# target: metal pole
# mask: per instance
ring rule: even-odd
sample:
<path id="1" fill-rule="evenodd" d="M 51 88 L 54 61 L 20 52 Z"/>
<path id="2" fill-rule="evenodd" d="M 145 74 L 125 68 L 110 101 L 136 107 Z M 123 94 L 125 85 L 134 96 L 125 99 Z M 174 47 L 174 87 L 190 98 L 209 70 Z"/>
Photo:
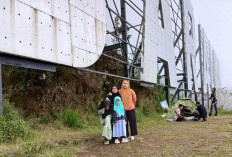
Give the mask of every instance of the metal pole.
<path id="1" fill-rule="evenodd" d="M 0 115 L 4 114 L 3 113 L 3 104 L 2 91 L 2 68 L 0 63 Z"/>
<path id="2" fill-rule="evenodd" d="M 185 89 L 184 94 L 187 99 L 188 82 L 187 73 L 187 64 L 186 49 L 186 44 L 185 40 L 186 42 L 185 29 L 185 23 L 184 16 L 185 18 L 184 11 L 184 1 L 182 0 L 180 0 L 181 10 L 181 15 L 182 31 L 182 36 L 183 50 L 182 48 L 183 52 L 183 66 L 184 76 L 183 74 L 184 80 L 183 78 L 184 82 L 184 87 Z"/>
<path id="3" fill-rule="evenodd" d="M 129 70 L 128 67 L 128 53 L 127 44 L 123 42 L 122 44 L 122 48 L 125 61 L 127 64 L 124 65 L 124 72 L 125 77 L 128 77 L 129 76 L 128 71 Z M 122 39 L 125 41 L 127 41 L 127 25 L 125 21 L 123 20 L 121 20 L 122 26 Z M 125 0 L 121 0 L 121 17 L 126 20 L 126 9 Z"/>
<path id="4" fill-rule="evenodd" d="M 202 54 L 202 35 L 201 26 L 199 23 L 198 27 L 199 39 L 199 52 L 200 66 L 201 83 L 201 97 L 203 107 L 204 105 L 204 83 L 203 72 L 204 68 L 203 70 L 204 67 L 203 65 Z"/>
<path id="5" fill-rule="evenodd" d="M 165 80 L 165 85 L 167 86 L 164 87 L 166 95 L 166 99 L 169 106 L 169 90 L 168 85 L 169 87 L 169 81 L 168 68 L 168 63 L 166 63 L 165 66 L 165 77 L 166 75 Z"/>

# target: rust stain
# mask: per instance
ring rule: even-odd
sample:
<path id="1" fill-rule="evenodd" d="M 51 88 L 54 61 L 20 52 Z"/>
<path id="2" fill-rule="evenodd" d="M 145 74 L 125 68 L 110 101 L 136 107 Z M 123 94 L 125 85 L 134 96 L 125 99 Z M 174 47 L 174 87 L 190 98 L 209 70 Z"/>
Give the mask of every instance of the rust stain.
<path id="1" fill-rule="evenodd" d="M 15 22 L 15 0 L 10 0 L 10 17 L 9 21 L 11 29 L 11 39 L 12 45 L 10 50 L 8 51 L 15 53 L 16 55 L 16 46 L 15 35 L 16 31 Z"/>
<path id="2" fill-rule="evenodd" d="M 52 17 L 54 26 L 54 31 L 53 29 L 54 34 L 53 38 L 54 40 L 54 44 L 53 42 L 54 46 L 53 44 L 54 50 L 55 55 L 56 61 L 54 61 L 58 63 L 59 57 L 58 58 L 59 54 L 58 49 L 59 51 L 58 47 L 59 41 L 58 37 L 60 36 L 58 36 L 59 30 L 59 20 L 54 17 Z"/>
<path id="3" fill-rule="evenodd" d="M 35 21 L 33 24 L 34 32 L 35 30 L 34 34 L 35 34 L 34 40 L 33 43 L 34 41 L 35 54 L 36 58 L 39 58 L 40 50 L 39 46 L 38 48 L 39 42 L 38 43 L 39 37 L 39 31 L 38 27 L 39 23 L 38 10 L 34 9 L 34 13 Z"/>

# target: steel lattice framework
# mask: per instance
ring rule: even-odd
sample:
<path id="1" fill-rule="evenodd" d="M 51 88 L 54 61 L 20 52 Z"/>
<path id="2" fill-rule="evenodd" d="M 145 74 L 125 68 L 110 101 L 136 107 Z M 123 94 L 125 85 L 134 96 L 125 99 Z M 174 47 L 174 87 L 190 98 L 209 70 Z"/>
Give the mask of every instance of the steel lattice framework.
<path id="1" fill-rule="evenodd" d="M 172 100 L 178 99 L 182 97 L 188 97 L 202 100 L 203 105 L 209 94 L 209 85 L 220 87 L 220 64 L 217 58 L 215 51 L 210 43 L 204 30 L 200 25 L 195 30 L 195 25 L 193 9 L 190 0 L 158 0 L 154 1 L 150 0 L 94 0 L 84 1 L 66 0 L 62 1 L 50 0 L 46 1 L 30 2 L 26 0 L 12 0 L 10 1 L 0 1 L 0 7 L 4 9 L 0 11 L 0 64 L 5 64 L 43 70 L 54 71 L 56 64 L 60 64 L 77 68 L 81 70 L 139 82 L 144 86 L 152 87 L 155 85 L 163 86 L 166 93 L 166 98 L 169 102 L 169 94 L 173 95 Z M 118 69 L 121 71 L 120 75 L 116 72 L 110 72 L 105 69 L 92 68 L 100 58 L 106 58 L 122 65 L 123 69 Z M 198 47 L 196 48 L 196 41 L 198 41 Z"/>

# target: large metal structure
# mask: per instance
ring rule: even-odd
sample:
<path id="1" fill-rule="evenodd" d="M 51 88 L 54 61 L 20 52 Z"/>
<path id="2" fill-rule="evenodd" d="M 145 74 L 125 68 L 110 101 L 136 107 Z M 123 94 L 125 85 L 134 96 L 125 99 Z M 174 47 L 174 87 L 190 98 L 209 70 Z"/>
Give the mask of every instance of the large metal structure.
<path id="1" fill-rule="evenodd" d="M 79 0 L 63 0 L 59 1 L 55 0 L 0 0 L 0 64 L 5 64 L 51 71 L 55 71 L 55 65 L 60 64 L 73 67 L 87 71 L 141 82 L 141 85 L 152 87 L 156 84 L 163 86 L 166 93 L 167 101 L 171 93 L 173 100 L 183 97 L 200 98 L 204 103 L 209 94 L 209 85 L 220 86 L 219 62 L 215 52 L 206 36 L 205 32 L 201 26 L 197 29 L 198 33 L 195 32 L 195 24 L 192 3 L 188 0 Z M 87 68 L 95 63 L 101 57 L 105 57 L 123 65 L 125 74 L 121 76 L 97 70 L 92 70 Z M 196 34 L 198 34 L 199 45 L 196 51 Z M 117 54 L 121 57 L 115 57 L 112 52 Z"/>
<path id="2" fill-rule="evenodd" d="M 209 107 L 209 98 L 208 100 L 210 93 L 210 85 L 214 86 L 215 87 L 219 87 L 221 86 L 220 77 L 220 64 L 218 59 L 217 58 L 215 51 L 207 37 L 207 36 L 204 30 L 200 24 L 198 26 L 198 38 L 199 36 L 198 43 L 198 48 L 197 48 L 195 56 L 197 60 L 197 65 L 198 73 L 197 75 L 198 85 L 199 83 L 201 88 L 199 89 L 200 93 L 199 98 L 202 102 L 202 104 L 207 104 L 207 107 Z"/>

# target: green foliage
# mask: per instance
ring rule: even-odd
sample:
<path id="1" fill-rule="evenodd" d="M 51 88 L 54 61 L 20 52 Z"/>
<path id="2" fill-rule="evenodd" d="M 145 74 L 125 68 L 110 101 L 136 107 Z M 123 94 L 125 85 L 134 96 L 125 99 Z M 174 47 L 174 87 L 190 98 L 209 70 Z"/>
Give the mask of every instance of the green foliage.
<path id="1" fill-rule="evenodd" d="M 232 115 L 232 110 L 227 110 L 220 107 L 219 109 L 218 107 L 218 113 L 222 115 Z"/>
<path id="2" fill-rule="evenodd" d="M 139 109 L 137 110 L 136 111 L 136 121 L 138 122 L 142 122 L 145 116 L 143 112 Z"/>
<path id="3" fill-rule="evenodd" d="M 163 89 L 163 87 L 158 86 L 160 87 L 155 87 L 153 91 L 153 95 L 155 103 L 155 106 L 156 112 L 161 113 L 163 113 L 163 109 L 160 104 L 160 102 L 164 101 L 165 99 L 166 101 L 165 93 Z"/>
<path id="4" fill-rule="evenodd" d="M 78 112 L 70 109 L 67 109 L 66 111 L 65 118 L 66 122 L 69 127 L 77 128 L 81 128 L 83 127 L 83 123 L 78 116 Z"/>
<path id="5" fill-rule="evenodd" d="M 12 104 L 10 104 L 8 100 L 4 100 L 3 106 L 4 110 L 4 112 L 2 116 L 0 116 L 0 143 L 11 142 L 12 142 L 19 138 L 24 139 L 30 135 L 30 130 L 28 126 L 21 118 L 18 113 L 15 109 Z"/>

